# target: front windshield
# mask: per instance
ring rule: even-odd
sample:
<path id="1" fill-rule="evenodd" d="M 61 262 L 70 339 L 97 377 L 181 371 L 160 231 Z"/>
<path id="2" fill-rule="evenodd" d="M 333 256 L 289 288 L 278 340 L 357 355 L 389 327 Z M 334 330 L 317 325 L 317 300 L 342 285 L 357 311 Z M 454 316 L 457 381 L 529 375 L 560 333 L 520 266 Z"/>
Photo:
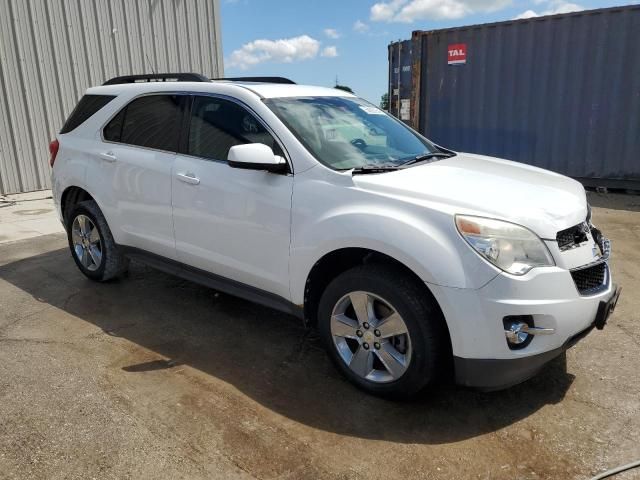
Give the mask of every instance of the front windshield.
<path id="1" fill-rule="evenodd" d="M 434 145 L 421 138 L 402 123 L 368 102 L 355 97 L 291 97 L 269 99 L 264 101 L 319 161 L 334 169 L 340 170 L 364 167 L 387 166 L 399 165 L 419 156 L 440 151 Z"/>

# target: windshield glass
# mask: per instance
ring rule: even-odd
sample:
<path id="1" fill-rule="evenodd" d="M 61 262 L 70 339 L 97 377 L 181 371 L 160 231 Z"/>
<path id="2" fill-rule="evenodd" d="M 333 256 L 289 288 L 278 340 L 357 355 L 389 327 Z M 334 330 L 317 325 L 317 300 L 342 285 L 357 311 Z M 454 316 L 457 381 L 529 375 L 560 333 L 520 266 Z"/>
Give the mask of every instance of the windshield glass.
<path id="1" fill-rule="evenodd" d="M 268 99 L 264 101 L 319 161 L 332 168 L 340 170 L 370 166 L 396 166 L 421 155 L 440 151 L 437 147 L 420 137 L 402 123 L 382 110 L 363 100 L 355 97 L 291 97 Z"/>

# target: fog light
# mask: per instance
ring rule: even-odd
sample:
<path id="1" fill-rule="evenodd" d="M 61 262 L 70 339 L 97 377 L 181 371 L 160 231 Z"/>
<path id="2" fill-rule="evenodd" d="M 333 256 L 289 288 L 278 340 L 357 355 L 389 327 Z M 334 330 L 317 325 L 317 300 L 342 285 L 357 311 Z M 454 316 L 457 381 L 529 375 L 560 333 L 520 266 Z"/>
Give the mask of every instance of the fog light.
<path id="1" fill-rule="evenodd" d="M 521 349 L 526 347 L 533 340 L 533 335 L 529 332 L 529 328 L 533 326 L 533 318 L 530 316 L 508 316 L 503 319 L 505 338 L 510 349 Z"/>
<path id="2" fill-rule="evenodd" d="M 504 331 L 508 346 L 512 350 L 524 348 L 531 343 L 534 335 L 551 335 L 555 333 L 555 328 L 543 328 L 535 326 L 532 315 L 522 315 L 520 316 L 507 316 L 503 318 Z"/>
<path id="3" fill-rule="evenodd" d="M 529 338 L 530 334 L 523 330 L 527 330 L 527 324 L 522 322 L 516 323 L 515 322 L 510 325 L 508 330 L 505 330 L 505 335 L 509 343 L 515 345 L 519 345 L 525 342 Z"/>

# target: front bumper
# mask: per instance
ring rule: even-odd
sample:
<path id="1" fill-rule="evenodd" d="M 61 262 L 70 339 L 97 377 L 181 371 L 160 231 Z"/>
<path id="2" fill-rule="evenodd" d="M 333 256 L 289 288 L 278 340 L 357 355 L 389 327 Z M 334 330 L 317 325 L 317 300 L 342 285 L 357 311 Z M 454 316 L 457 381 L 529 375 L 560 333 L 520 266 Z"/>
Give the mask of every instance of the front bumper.
<path id="1" fill-rule="evenodd" d="M 457 383 L 487 389 L 498 389 L 507 387 L 530 378 L 546 363 L 563 352 L 589 333 L 596 325 L 596 318 L 609 313 L 610 307 L 619 292 L 613 283 L 607 267 L 606 283 L 592 293 L 580 293 L 570 270 L 560 267 L 548 267 L 532 269 L 528 274 L 518 277 L 502 273 L 480 289 L 465 289 L 428 285 L 439 304 L 447 321 L 451 338 Z M 503 320 L 506 316 L 531 316 L 536 327 L 553 330 L 553 335 L 535 335 L 530 343 L 521 349 L 511 349 L 506 341 Z"/>
<path id="2" fill-rule="evenodd" d="M 587 336 L 595 328 L 602 329 L 609 315 L 614 311 L 620 292 L 620 287 L 614 287 L 609 299 L 600 301 L 595 319 L 587 328 L 568 338 L 562 346 L 545 352 L 529 356 L 510 359 L 474 359 L 454 357 L 454 365 L 457 385 L 480 388 L 484 390 L 497 390 L 507 388 L 522 382 L 530 378 L 540 371 L 544 365 L 558 356 Z"/>
<path id="3" fill-rule="evenodd" d="M 500 274 L 480 289 L 451 288 L 430 284 L 428 286 L 441 307 L 448 326 L 454 355 L 463 358 L 477 358 L 511 359 L 531 356 L 560 348 L 571 337 L 589 327 L 595 319 L 600 302 L 612 296 L 613 286 L 610 274 L 605 288 L 592 295 L 582 297 L 577 290 L 570 271 L 555 267 L 546 267 L 532 270 L 522 277 Z M 503 319 L 508 316 L 532 316 L 535 326 L 554 330 L 553 335 L 537 335 L 526 348 L 519 350 L 510 350 L 505 337 Z"/>
<path id="4" fill-rule="evenodd" d="M 561 347 L 542 353 L 530 356 L 511 359 L 473 359 L 454 357 L 455 379 L 456 383 L 463 386 L 478 388 L 487 391 L 504 389 L 523 382 L 532 377 L 546 364 L 561 354 L 590 333 L 595 325 L 591 326 L 571 338 Z"/>

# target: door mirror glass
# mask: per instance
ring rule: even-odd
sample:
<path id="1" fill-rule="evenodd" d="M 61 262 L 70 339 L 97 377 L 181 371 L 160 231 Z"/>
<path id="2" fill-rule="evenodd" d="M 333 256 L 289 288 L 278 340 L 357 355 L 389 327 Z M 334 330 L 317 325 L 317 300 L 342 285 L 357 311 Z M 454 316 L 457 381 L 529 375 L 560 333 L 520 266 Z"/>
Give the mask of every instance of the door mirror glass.
<path id="1" fill-rule="evenodd" d="M 271 148 L 261 143 L 236 145 L 230 148 L 228 155 L 228 162 L 231 167 L 236 168 L 258 170 L 263 170 L 271 172 L 283 172 L 287 170 L 287 163 L 283 157 L 275 155 Z"/>

